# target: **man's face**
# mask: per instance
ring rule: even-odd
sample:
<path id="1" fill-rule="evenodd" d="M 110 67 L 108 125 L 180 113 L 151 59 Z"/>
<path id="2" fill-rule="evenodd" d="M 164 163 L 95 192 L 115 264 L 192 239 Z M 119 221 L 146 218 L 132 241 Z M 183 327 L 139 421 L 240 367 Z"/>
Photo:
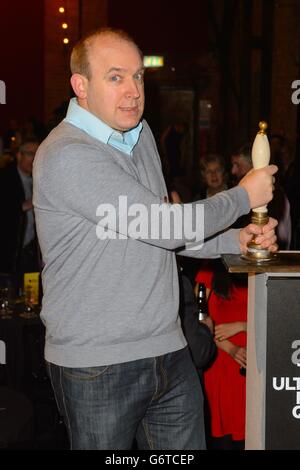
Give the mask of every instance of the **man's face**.
<path id="1" fill-rule="evenodd" d="M 232 175 L 234 175 L 239 182 L 243 177 L 252 167 L 251 163 L 242 155 L 233 155 L 231 158 L 231 162 L 232 166 L 231 171 Z"/>
<path id="2" fill-rule="evenodd" d="M 142 116 L 144 109 L 144 70 L 142 60 L 139 53 L 134 44 L 110 35 L 96 38 L 90 47 L 89 54 L 89 58 L 91 73 L 91 79 L 85 81 L 86 85 L 86 96 L 83 100 L 78 98 L 79 104 L 96 116 L 112 128 L 121 131 L 126 131 L 136 126 L 139 122 Z"/>
<path id="3" fill-rule="evenodd" d="M 18 167 L 23 173 L 27 175 L 31 175 L 34 158 L 38 147 L 38 143 L 28 143 L 24 145 L 24 149 L 23 150 L 18 152 L 17 155 L 17 161 Z"/>

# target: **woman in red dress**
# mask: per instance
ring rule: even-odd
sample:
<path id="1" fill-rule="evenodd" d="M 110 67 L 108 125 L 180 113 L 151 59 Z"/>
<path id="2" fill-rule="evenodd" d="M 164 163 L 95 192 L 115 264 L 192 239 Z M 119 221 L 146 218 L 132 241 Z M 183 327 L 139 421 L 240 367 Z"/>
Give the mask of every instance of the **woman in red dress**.
<path id="1" fill-rule="evenodd" d="M 211 260 L 206 263 L 196 276 L 196 282 L 205 284 L 207 291 L 209 312 L 215 324 L 215 339 L 217 347 L 217 353 L 216 358 L 210 367 L 204 371 L 204 387 L 208 406 L 209 420 L 209 433 L 207 441 L 208 448 L 219 449 L 243 449 L 245 437 L 245 403 L 246 385 L 245 380 L 246 358 L 247 303 L 247 278 L 228 274 L 222 264 L 221 260 Z"/>

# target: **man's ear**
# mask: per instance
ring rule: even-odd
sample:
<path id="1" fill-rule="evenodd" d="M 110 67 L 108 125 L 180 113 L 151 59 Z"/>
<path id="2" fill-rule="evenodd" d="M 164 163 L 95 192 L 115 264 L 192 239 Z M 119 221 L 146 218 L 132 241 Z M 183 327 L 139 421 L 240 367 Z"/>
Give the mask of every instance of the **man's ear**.
<path id="1" fill-rule="evenodd" d="M 87 95 L 87 83 L 88 81 L 86 77 L 80 74 L 76 73 L 71 76 L 70 82 L 76 96 L 80 99 L 85 99 Z"/>

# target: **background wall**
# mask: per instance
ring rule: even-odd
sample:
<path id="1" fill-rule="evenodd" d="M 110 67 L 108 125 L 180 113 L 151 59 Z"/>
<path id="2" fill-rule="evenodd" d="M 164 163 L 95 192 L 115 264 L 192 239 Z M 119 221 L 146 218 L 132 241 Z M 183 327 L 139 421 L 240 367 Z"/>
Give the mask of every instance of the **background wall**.
<path id="1" fill-rule="evenodd" d="M 20 121 L 31 116 L 52 124 L 63 115 L 70 94 L 69 75 L 69 56 L 71 48 L 81 35 L 97 27 L 107 25 L 121 27 L 133 35 L 145 53 L 164 54 L 166 61 L 163 71 L 156 71 L 150 74 L 151 93 L 147 113 L 159 132 L 160 102 L 156 97 L 159 86 L 193 90 L 194 96 L 193 125 L 195 129 L 194 147 L 196 154 L 202 144 L 202 151 L 223 151 L 227 154 L 242 139 L 252 139 L 259 119 L 265 116 L 269 121 L 270 131 L 283 134 L 294 141 L 298 140 L 300 115 L 299 108 L 291 103 L 291 82 L 300 78 L 300 1 L 295 0 L 187 0 L 180 2 L 152 0 L 53 0 L 1 0 L 0 13 L 0 80 L 6 81 L 7 105 L 0 105 L 0 133 L 7 129 L 10 119 L 16 118 Z M 199 101 L 211 103 L 210 129 L 204 129 L 198 142 Z M 69 28 L 66 32 L 70 43 L 65 46 L 62 42 L 64 32 L 61 27 L 62 20 L 68 21 Z M 58 13 L 59 6 L 64 6 L 66 11 L 63 16 Z"/>
<path id="2" fill-rule="evenodd" d="M 43 120 L 43 46 L 44 42 L 43 38 L 44 24 L 43 26 L 44 4 L 42 0 L 19 1 L 15 2 L 11 0 L 1 0 L 0 11 L 0 80 L 4 81 L 6 85 L 6 105 L 0 105 L 0 133 L 5 129 L 10 119 L 15 117 L 23 119 L 29 116 L 35 116 Z M 30 8 L 27 6 L 30 2 Z"/>

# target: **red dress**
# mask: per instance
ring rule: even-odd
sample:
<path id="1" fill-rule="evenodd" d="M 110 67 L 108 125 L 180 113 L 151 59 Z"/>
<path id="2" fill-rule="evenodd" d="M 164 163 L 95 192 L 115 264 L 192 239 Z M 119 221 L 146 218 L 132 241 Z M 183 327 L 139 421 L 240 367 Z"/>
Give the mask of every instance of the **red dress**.
<path id="1" fill-rule="evenodd" d="M 211 418 L 211 435 L 214 437 L 221 437 L 225 435 L 231 435 L 233 440 L 245 440 L 245 434 L 246 381 L 245 376 L 240 375 L 240 365 L 227 353 L 218 348 L 216 358 L 212 364 L 204 373 L 204 382 L 205 394 L 208 402 Z M 229 300 L 221 298 L 211 291 L 208 304 L 209 308 L 209 312 L 216 325 L 223 323 L 239 321 L 247 322 L 247 287 L 236 287 L 233 285 L 231 289 L 231 297 Z M 212 271 L 200 270 L 196 277 L 196 282 L 203 282 L 207 288 L 211 290 L 212 278 Z M 246 332 L 241 332 L 229 338 L 232 343 L 242 347 L 246 347 Z"/>

